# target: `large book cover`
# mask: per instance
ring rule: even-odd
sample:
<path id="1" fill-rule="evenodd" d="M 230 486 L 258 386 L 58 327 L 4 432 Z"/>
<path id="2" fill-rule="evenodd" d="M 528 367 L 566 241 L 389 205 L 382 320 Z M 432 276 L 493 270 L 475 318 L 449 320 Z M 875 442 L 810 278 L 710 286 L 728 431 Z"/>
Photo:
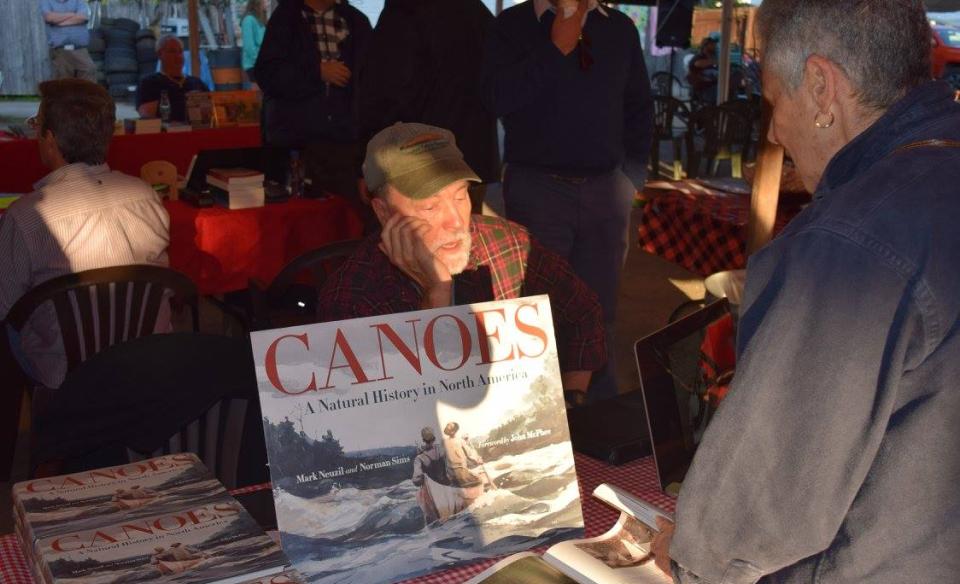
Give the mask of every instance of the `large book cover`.
<path id="1" fill-rule="evenodd" d="M 223 486 L 192 453 L 179 453 L 154 458 L 118 466 L 52 477 L 34 479 L 14 484 L 13 491 L 15 509 L 24 529 L 27 540 L 31 542 L 65 531 L 81 531 L 130 519 L 166 513 L 188 505 L 196 505 L 206 499 L 222 496 L 225 492 Z"/>
<path id="2" fill-rule="evenodd" d="M 225 495 L 219 499 L 171 513 L 130 520 L 90 530 L 62 534 L 39 540 L 36 545 L 46 578 L 50 583 L 97 584 L 136 582 L 172 582 L 196 584 L 209 583 L 225 584 L 250 580 L 282 571 L 288 562 L 280 548 L 269 538 L 236 500 Z"/>
<path id="3" fill-rule="evenodd" d="M 281 543 L 295 566 L 308 582 L 361 584 L 391 582 L 468 561 L 505 554 L 582 535 L 583 520 L 566 417 L 548 296 L 452 307 L 252 333 L 252 339 Z"/>

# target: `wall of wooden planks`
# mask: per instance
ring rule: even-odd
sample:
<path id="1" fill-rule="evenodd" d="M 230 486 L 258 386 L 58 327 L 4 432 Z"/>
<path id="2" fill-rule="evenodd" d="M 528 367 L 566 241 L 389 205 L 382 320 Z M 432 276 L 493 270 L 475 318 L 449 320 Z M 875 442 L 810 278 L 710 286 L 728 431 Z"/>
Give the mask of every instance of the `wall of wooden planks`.
<path id="1" fill-rule="evenodd" d="M 0 87 L 0 95 L 36 95 L 38 83 L 50 77 L 50 69 L 46 33 L 39 6 L 39 0 L 3 0 L 3 13 L 0 18 L 0 72 L 3 76 L 3 83 Z"/>

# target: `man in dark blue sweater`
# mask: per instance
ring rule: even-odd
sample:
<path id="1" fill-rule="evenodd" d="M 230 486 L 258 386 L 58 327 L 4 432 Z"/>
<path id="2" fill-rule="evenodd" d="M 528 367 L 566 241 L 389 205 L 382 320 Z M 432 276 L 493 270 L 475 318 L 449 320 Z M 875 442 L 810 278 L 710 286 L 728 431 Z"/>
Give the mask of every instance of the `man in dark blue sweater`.
<path id="1" fill-rule="evenodd" d="M 567 259 L 580 277 L 597 292 L 603 309 L 608 341 L 611 347 L 620 275 L 627 248 L 630 211 L 636 190 L 643 186 L 653 131 L 653 107 L 650 86 L 637 30 L 629 17 L 594 0 L 573 0 L 570 7 L 565 0 L 532 0 L 502 11 L 488 40 L 483 75 L 484 99 L 493 112 L 502 118 L 506 130 L 504 196 L 507 217 L 526 226 L 538 240 Z M 616 394 L 615 372 L 611 358 L 604 373 L 595 375 L 590 387 L 593 397 Z"/>

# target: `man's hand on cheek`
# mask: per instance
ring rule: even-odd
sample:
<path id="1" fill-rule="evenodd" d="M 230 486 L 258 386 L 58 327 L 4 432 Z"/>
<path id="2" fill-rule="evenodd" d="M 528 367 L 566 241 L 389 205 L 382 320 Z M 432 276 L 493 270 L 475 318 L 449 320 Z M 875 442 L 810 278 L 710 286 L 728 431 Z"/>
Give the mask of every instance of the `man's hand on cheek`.
<path id="1" fill-rule="evenodd" d="M 423 289 L 425 297 L 438 295 L 441 300 L 445 293 L 448 298 L 452 278 L 448 270 L 436 256 L 433 250 L 429 249 L 425 239 L 432 228 L 427 222 L 418 218 L 395 213 L 383 224 L 380 247 L 392 263 L 413 279 Z M 448 299 L 444 305 L 450 304 Z"/>

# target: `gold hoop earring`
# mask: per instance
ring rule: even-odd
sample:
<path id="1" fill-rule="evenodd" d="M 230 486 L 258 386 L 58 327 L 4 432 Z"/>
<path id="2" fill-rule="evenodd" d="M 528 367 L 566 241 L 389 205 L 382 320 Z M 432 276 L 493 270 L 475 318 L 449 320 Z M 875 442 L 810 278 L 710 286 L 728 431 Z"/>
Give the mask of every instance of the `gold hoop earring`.
<path id="1" fill-rule="evenodd" d="M 820 113 L 822 112 L 817 112 L 814 122 L 816 128 L 821 129 L 825 129 L 830 128 L 833 124 L 835 120 L 834 114 L 829 111 L 825 114 Z M 825 115 L 828 116 L 828 120 L 824 122 L 820 120 L 821 115 Z"/>

